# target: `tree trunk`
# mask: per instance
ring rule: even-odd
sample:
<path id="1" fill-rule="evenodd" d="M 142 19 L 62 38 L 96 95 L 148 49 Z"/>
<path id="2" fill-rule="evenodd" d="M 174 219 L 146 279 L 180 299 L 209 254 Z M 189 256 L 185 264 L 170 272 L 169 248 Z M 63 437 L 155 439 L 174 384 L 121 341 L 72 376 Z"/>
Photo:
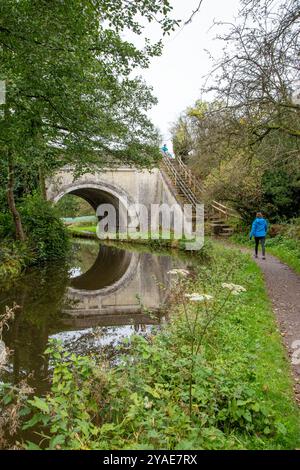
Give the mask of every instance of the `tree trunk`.
<path id="1" fill-rule="evenodd" d="M 16 233 L 16 238 L 21 241 L 25 241 L 26 237 L 23 228 L 21 219 L 20 214 L 16 207 L 14 193 L 14 172 L 13 159 L 10 153 L 8 156 L 8 173 L 7 192 L 7 196 L 9 208 L 13 217 Z"/>

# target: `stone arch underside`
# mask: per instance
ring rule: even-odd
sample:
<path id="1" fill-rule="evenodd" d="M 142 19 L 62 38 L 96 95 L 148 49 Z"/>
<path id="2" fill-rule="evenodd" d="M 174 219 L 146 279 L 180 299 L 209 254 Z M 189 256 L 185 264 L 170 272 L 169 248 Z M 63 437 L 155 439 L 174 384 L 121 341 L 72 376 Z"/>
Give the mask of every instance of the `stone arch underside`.
<path id="1" fill-rule="evenodd" d="M 127 211 L 129 206 L 134 204 L 135 202 L 128 193 L 121 188 L 105 181 L 101 182 L 97 181 L 97 182 L 90 181 L 78 182 L 75 181 L 68 185 L 60 187 L 59 190 L 52 199 L 54 203 L 58 202 L 62 197 L 68 194 L 75 195 L 82 198 L 91 205 L 92 208 L 96 211 L 99 206 L 103 204 L 111 204 L 114 208 L 116 212 L 117 229 L 125 229 L 128 223 L 127 216 Z"/>
<path id="2" fill-rule="evenodd" d="M 93 188 L 84 187 L 79 189 L 71 190 L 68 194 L 75 195 L 82 198 L 90 204 L 96 212 L 98 206 L 101 204 L 112 204 L 116 208 L 118 207 L 119 201 L 115 196 L 105 191 Z"/>

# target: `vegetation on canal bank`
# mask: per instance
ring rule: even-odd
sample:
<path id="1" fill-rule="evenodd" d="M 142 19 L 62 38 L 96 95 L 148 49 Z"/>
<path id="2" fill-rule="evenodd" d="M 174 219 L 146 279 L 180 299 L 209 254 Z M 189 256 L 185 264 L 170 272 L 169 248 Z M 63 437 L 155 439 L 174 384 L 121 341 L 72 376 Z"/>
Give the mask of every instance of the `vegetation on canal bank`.
<path id="1" fill-rule="evenodd" d="M 65 257 L 69 249 L 69 238 L 67 230 L 63 224 L 55 207 L 49 202 L 45 200 L 37 193 L 25 197 L 19 207 L 20 214 L 22 215 L 23 225 L 27 235 L 25 241 L 14 241 L 15 237 L 15 230 L 12 216 L 8 213 L 0 214 L 0 256 L 0 281 L 8 281 L 19 276 L 23 269 L 33 264 L 37 264 Z"/>
<path id="2" fill-rule="evenodd" d="M 123 357 L 113 370 L 98 357 L 81 357 L 64 351 L 59 343 L 51 342 L 47 351 L 53 370 L 51 392 L 44 396 L 29 398 L 24 392 L 18 405 L 24 429 L 33 428 L 39 431 L 34 443 L 25 442 L 25 448 L 37 448 L 38 443 L 43 447 L 69 449 L 293 449 L 299 447 L 299 412 L 294 400 L 290 369 L 265 289 L 261 272 L 249 256 L 224 247 L 214 246 L 210 263 L 198 265 L 197 271 L 186 277 L 184 271 L 169 273 L 174 288 L 168 308 L 170 321 L 154 334 L 145 338 L 137 336 L 130 339 L 130 353 Z M 14 407 L 15 392 L 4 388 L 1 401 L 8 407 Z M 184 294 L 194 294 L 190 298 Z"/>
<path id="3" fill-rule="evenodd" d="M 8 244 L 1 242 L 0 247 L 0 282 L 8 282 L 18 277 L 21 273 L 24 268 L 32 261 L 32 257 L 30 253 L 26 244 L 20 242 L 16 242 Z"/>

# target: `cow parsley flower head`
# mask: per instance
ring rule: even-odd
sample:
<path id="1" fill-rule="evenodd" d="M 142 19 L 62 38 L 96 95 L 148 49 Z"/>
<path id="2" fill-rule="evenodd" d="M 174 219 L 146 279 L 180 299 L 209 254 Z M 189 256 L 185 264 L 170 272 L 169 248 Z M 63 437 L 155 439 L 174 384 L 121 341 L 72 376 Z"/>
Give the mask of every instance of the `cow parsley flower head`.
<path id="1" fill-rule="evenodd" d="M 243 286 L 231 283 L 222 283 L 222 287 L 230 290 L 233 295 L 237 295 L 242 292 L 246 292 L 246 290 Z"/>
<path id="2" fill-rule="evenodd" d="M 146 396 L 144 400 L 144 407 L 147 409 L 151 409 L 153 405 L 153 402 L 149 400 L 148 396 Z"/>
<path id="3" fill-rule="evenodd" d="M 0 341 L 0 368 L 5 365 L 8 355 L 8 351 L 5 345 L 5 344 L 1 339 Z"/>
<path id="4" fill-rule="evenodd" d="M 168 270 L 167 274 L 180 276 L 185 277 L 186 277 L 190 274 L 188 270 L 182 269 L 173 269 L 169 271 Z"/>
<path id="5" fill-rule="evenodd" d="M 206 294 L 193 293 L 191 294 L 185 294 L 185 298 L 186 297 L 191 301 L 197 302 L 208 301 L 213 299 L 213 296 Z"/>

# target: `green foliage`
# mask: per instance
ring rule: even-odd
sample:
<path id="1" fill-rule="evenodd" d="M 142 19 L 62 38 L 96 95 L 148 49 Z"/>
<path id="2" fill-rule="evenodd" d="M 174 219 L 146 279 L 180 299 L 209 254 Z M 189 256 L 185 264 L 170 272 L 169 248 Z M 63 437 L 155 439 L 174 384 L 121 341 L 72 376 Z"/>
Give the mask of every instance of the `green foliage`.
<path id="1" fill-rule="evenodd" d="M 89 423 L 92 415 L 97 412 L 97 407 L 93 396 L 92 383 L 98 382 L 93 378 L 95 366 L 93 360 L 85 357 L 77 357 L 64 351 L 58 343 L 50 342 L 51 346 L 45 353 L 51 353 L 51 365 L 55 367 L 52 379 L 52 388 L 53 396 L 47 399 L 36 397 L 28 401 L 31 409 L 36 411 L 30 420 L 25 424 L 24 429 L 30 428 L 40 422 L 46 427 L 50 426 L 50 431 L 53 436 L 49 442 L 49 449 L 60 447 L 67 448 L 69 440 L 68 435 L 71 422 L 75 424 L 75 429 L 71 431 L 71 439 L 76 440 L 76 432 L 82 433 L 83 439 L 89 436 L 95 435 L 93 423 Z"/>
<path id="2" fill-rule="evenodd" d="M 287 264 L 297 272 L 300 273 L 300 243 L 299 239 L 292 239 L 284 236 L 280 235 L 268 240 L 266 245 L 269 252 L 274 255 L 278 257 L 281 261 Z"/>
<path id="3" fill-rule="evenodd" d="M 258 267 L 246 256 L 234 251 L 222 251 L 215 247 L 214 260 L 210 266 L 202 265 L 195 280 L 177 282 L 170 308 L 171 322 L 159 332 L 146 338 L 134 336 L 130 341 L 128 354 L 122 357 L 117 366 L 112 369 L 96 357 L 79 357 L 63 350 L 60 344 L 52 340 L 47 351 L 53 371 L 51 391 L 45 397 L 35 397 L 28 402 L 30 416 L 26 418 L 25 429 L 35 428 L 43 436 L 41 447 L 71 449 L 240 449 L 292 449 L 299 445 L 299 416 L 293 397 L 292 386 L 283 350 Z M 187 291 L 206 292 L 213 295 L 213 301 L 187 304 L 182 295 Z M 246 287 L 246 291 L 236 297 L 220 286 L 221 282 L 237 282 Z M 33 444 L 27 442 L 26 448 L 36 447 L 38 440 Z M 198 339 L 205 329 L 204 341 Z"/>
<path id="4" fill-rule="evenodd" d="M 98 167 L 124 164 L 151 167 L 161 159 L 158 148 L 158 133 L 148 118 L 148 110 L 157 102 L 150 87 L 132 73 L 134 69 L 147 67 L 151 57 L 160 55 L 162 48 L 161 41 L 154 43 L 144 35 L 145 24 L 155 21 L 159 24 L 162 35 L 171 32 L 179 24 L 169 16 L 172 8 L 168 1 L 154 0 L 129 3 L 125 0 L 101 0 L 97 1 L 75 0 L 71 2 L 28 0 L 8 0 L 0 3 L 1 26 L 0 31 L 0 54 L 1 66 L 0 79 L 6 82 L 6 100 L 1 108 L 0 131 L 0 185 L 9 185 L 10 210 L 14 215 L 17 239 L 24 240 L 22 225 L 14 208 L 24 196 L 38 189 L 45 195 L 45 178 L 65 165 L 73 165 L 77 175 Z M 139 36 L 140 48 L 133 43 L 122 39 L 125 31 Z M 5 195 L 0 190 L 0 203 Z"/>
<path id="5" fill-rule="evenodd" d="M 232 154 L 231 158 L 225 159 L 219 162 L 219 165 L 211 170 L 204 183 L 206 199 L 214 199 L 226 202 L 240 214 L 244 220 L 249 222 L 258 209 L 262 210 L 263 192 L 261 178 L 262 174 L 260 162 L 253 158 L 250 162 L 245 161 L 248 157 L 242 150 L 240 153 Z"/>
<path id="6" fill-rule="evenodd" d="M 91 205 L 81 198 L 74 195 L 69 195 L 67 194 L 56 203 L 57 211 L 60 217 L 77 217 L 84 216 L 95 215 L 95 212 Z"/>
<path id="7" fill-rule="evenodd" d="M 60 217 L 75 217 L 79 215 L 79 201 L 80 201 L 78 197 L 70 195 L 67 195 L 60 199 L 56 205 L 57 211 Z"/>
<path id="8" fill-rule="evenodd" d="M 265 211 L 268 215 L 268 218 L 273 221 L 277 221 L 288 220 L 299 214 L 300 200 L 300 172 L 295 169 L 295 171 L 288 171 L 278 167 L 279 168 L 267 171 L 263 175 L 262 182 L 263 190 L 262 205 L 261 209 Z"/>
<path id="9" fill-rule="evenodd" d="M 145 23 L 140 22 L 140 14 L 148 23 L 156 19 L 163 35 L 176 28 L 178 21 L 170 19 L 171 4 L 157 0 L 131 4 L 122 0 L 89 2 L 88 7 L 85 0 L 75 0 L 66 4 L 56 1 L 50 3 L 43 1 L 43 9 L 36 0 L 7 1 L 1 3 L 0 14 L 5 28 L 0 29 L 1 79 L 6 81 L 6 92 L 5 119 L 0 129 L 4 157 L 11 153 L 25 173 L 29 168 L 46 173 L 72 161 L 79 171 L 90 168 L 91 163 L 100 166 L 114 160 L 151 166 L 159 157 L 157 133 L 147 117 L 147 111 L 156 101 L 148 87 L 141 80 L 130 75 L 136 67 L 147 67 L 151 57 L 161 54 L 162 43 L 152 43 L 144 34 Z M 141 48 L 121 38 L 124 30 L 140 36 L 142 43 Z"/>
<path id="10" fill-rule="evenodd" d="M 9 282 L 13 279 L 18 277 L 26 266 L 32 263 L 34 256 L 26 243 L 15 242 L 13 243 L 6 243 L 2 242 L 0 245 L 0 278 L 1 284 Z"/>
<path id="11" fill-rule="evenodd" d="M 63 224 L 55 207 L 49 202 L 44 200 L 38 192 L 25 197 L 20 205 L 20 211 L 24 223 L 24 227 L 27 234 L 27 238 L 25 242 L 20 242 L 12 241 L 15 232 L 12 217 L 8 212 L 0 213 L 0 237 L 4 239 L 0 244 L 0 281 L 6 283 L 19 276 L 24 268 L 36 263 L 65 258 L 68 252 L 70 244 L 67 230 Z"/>
<path id="12" fill-rule="evenodd" d="M 15 230 L 12 217 L 10 213 L 6 212 L 0 212 L 0 239 L 2 239 L 8 237 L 13 238 L 14 236 Z"/>
<path id="13" fill-rule="evenodd" d="M 67 231 L 59 217 L 57 212 L 50 202 L 46 201 L 37 193 L 26 197 L 20 206 L 20 210 L 23 219 L 26 232 L 28 235 L 28 242 L 33 252 L 37 262 L 43 262 L 47 260 L 61 259 L 66 255 L 69 245 L 69 241 Z"/>
<path id="14" fill-rule="evenodd" d="M 293 218 L 285 227 L 285 234 L 287 237 L 295 239 L 300 240 L 300 217 L 296 218 Z"/>
<path id="15" fill-rule="evenodd" d="M 185 161 L 189 154 L 189 153 L 193 148 L 193 143 L 191 133 L 189 129 L 189 124 L 188 120 L 186 116 L 182 115 L 178 120 L 173 126 L 172 131 L 173 149 L 175 154 L 180 157 Z"/>

